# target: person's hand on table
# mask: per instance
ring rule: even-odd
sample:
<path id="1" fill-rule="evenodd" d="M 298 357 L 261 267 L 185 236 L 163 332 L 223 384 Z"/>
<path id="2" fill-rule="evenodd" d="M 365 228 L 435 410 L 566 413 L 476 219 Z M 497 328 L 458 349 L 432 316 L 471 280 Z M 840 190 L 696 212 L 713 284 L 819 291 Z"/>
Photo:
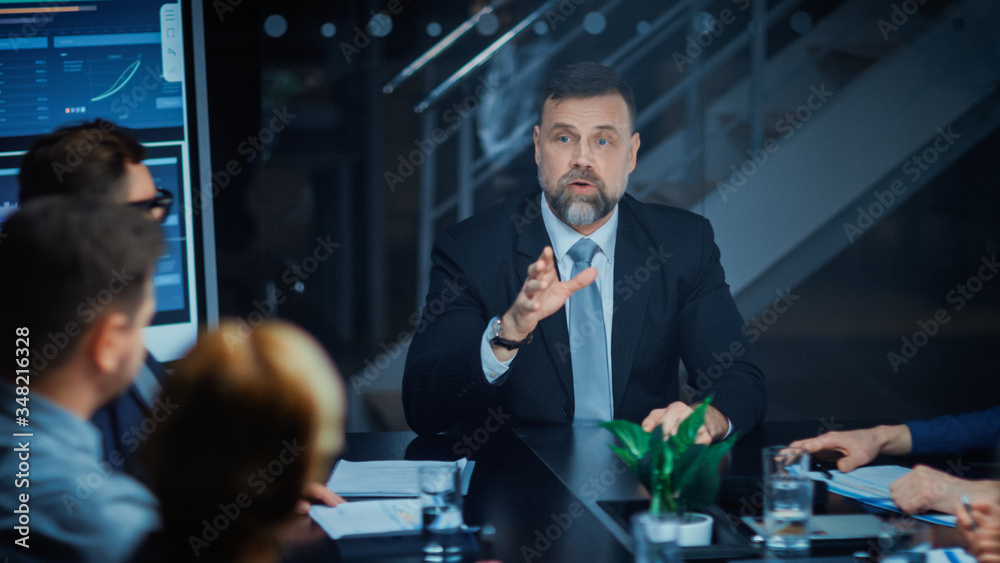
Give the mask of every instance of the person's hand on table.
<path id="1" fill-rule="evenodd" d="M 693 412 L 693 408 L 682 402 L 674 402 L 664 408 L 653 409 L 641 423 L 643 430 L 649 432 L 653 430 L 657 424 L 662 426 L 665 437 L 673 436 L 677 431 L 679 424 Z M 725 436 L 728 429 L 728 420 L 724 414 L 713 406 L 709 405 L 706 411 L 704 421 L 696 436 L 696 443 L 703 444 L 708 444 Z"/>
<path id="2" fill-rule="evenodd" d="M 981 563 L 1000 563 L 1000 503 L 994 494 L 994 497 L 984 496 L 970 499 L 972 514 L 968 513 L 960 502 L 954 507 L 957 518 L 957 527 L 967 545 L 967 551 Z M 972 519 L 976 521 L 976 530 L 972 529 Z"/>
<path id="3" fill-rule="evenodd" d="M 593 282 L 597 276 L 597 268 L 587 268 L 568 281 L 559 281 L 553 250 L 550 246 L 546 246 L 539 258 L 528 267 L 526 279 L 514 302 L 502 318 L 504 338 L 515 342 L 522 340 L 535 330 L 538 322 L 554 313 L 561 308 L 572 294 Z M 493 351 L 499 361 L 507 361 L 515 355 L 516 351 L 493 345 Z"/>
<path id="4" fill-rule="evenodd" d="M 318 483 L 309 483 L 303 493 L 302 497 L 297 503 L 296 512 L 303 515 L 308 514 L 311 504 L 322 504 L 328 506 L 334 507 L 347 501 L 322 484 Z"/>
<path id="5" fill-rule="evenodd" d="M 890 484 L 890 497 L 902 511 L 909 513 L 917 513 L 932 510 L 954 514 L 963 494 L 973 498 L 996 498 L 998 487 L 997 481 L 962 479 L 941 471 L 922 465 L 917 465 L 908 473 Z"/>
<path id="6" fill-rule="evenodd" d="M 904 425 L 878 426 L 873 428 L 847 431 L 834 431 L 825 433 L 816 437 L 792 442 L 790 446 L 803 448 L 819 459 L 833 459 L 838 453 L 843 456 L 837 462 L 837 468 L 844 473 L 849 472 L 860 466 L 868 464 L 880 454 L 895 455 L 904 455 L 910 452 L 912 440 L 908 427 Z"/>

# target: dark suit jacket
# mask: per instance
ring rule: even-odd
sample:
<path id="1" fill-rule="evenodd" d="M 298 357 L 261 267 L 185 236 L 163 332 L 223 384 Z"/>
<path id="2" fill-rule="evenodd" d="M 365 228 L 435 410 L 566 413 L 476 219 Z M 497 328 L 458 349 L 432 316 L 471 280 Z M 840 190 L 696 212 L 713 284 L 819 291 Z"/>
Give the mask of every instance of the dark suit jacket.
<path id="1" fill-rule="evenodd" d="M 133 382 L 121 396 L 103 407 L 93 415 L 91 422 L 100 429 L 104 461 L 108 462 L 115 471 L 122 471 L 140 480 L 146 480 L 137 455 L 139 448 L 149 437 L 147 432 L 152 433 L 158 423 Z M 145 365 L 163 386 L 168 375 L 164 366 L 147 351 Z M 148 418 L 150 422 L 143 423 Z"/>
<path id="2" fill-rule="evenodd" d="M 910 421 L 905 423 L 910 429 L 912 440 L 911 454 L 959 455 L 973 449 L 997 448 L 1000 438 L 1000 405 L 989 409 L 956 415 L 946 415 L 927 420 Z"/>
<path id="3" fill-rule="evenodd" d="M 489 319 L 508 310 L 523 285 L 528 267 L 550 242 L 541 214 L 541 191 L 535 188 L 450 228 L 438 238 L 433 251 L 433 265 L 426 304 L 407 355 L 403 384 L 404 411 L 410 427 L 419 434 L 437 433 L 454 427 L 570 425 L 574 414 L 573 383 L 566 315 L 561 310 L 541 321 L 530 344 L 520 349 L 499 386 L 485 381 L 479 347 Z M 626 194 L 619 203 L 619 223 L 613 267 L 615 309 L 612 326 L 613 416 L 639 422 L 653 409 L 663 407 L 674 401 L 696 402 L 711 393 L 713 404 L 729 417 L 738 432 L 746 433 L 761 420 L 765 409 L 765 382 L 725 279 L 709 221 L 693 213 L 660 205 L 643 204 Z M 678 360 L 683 360 L 690 375 L 684 390 L 678 384 Z"/>

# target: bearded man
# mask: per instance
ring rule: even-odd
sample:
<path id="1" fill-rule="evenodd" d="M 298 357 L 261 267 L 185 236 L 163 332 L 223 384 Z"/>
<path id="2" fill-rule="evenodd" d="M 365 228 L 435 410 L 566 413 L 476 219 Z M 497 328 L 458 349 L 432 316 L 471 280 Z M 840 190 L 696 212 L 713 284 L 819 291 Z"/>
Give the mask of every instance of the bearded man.
<path id="1" fill-rule="evenodd" d="M 404 411 L 410 427 L 421 435 L 472 427 L 592 425 L 615 418 L 641 422 L 648 431 L 660 423 L 671 434 L 696 404 L 712 396 L 698 441 L 720 440 L 736 431 L 744 435 L 762 419 L 766 403 L 764 379 L 726 281 L 709 221 L 682 209 L 640 203 L 625 193 L 629 175 L 635 166 L 641 137 L 635 130 L 636 111 L 633 91 L 613 70 L 596 63 L 577 63 L 555 72 L 541 96 L 538 125 L 534 129 L 534 146 L 541 193 L 536 187 L 450 228 L 436 240 L 428 296 L 407 356 L 403 384 Z M 683 389 L 678 379 L 680 359 L 690 375 Z"/>

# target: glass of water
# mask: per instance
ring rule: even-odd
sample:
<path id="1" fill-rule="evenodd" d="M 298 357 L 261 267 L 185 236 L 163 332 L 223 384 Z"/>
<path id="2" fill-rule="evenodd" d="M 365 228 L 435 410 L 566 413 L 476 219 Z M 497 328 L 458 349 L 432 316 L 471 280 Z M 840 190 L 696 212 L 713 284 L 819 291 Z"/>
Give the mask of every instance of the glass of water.
<path id="1" fill-rule="evenodd" d="M 808 477 L 785 474 L 777 474 L 766 478 L 764 485 L 764 512 L 766 543 L 768 548 L 776 551 L 807 550 L 810 545 L 810 527 L 809 522 L 812 510 L 813 482 Z"/>
<path id="2" fill-rule="evenodd" d="M 462 510 L 461 477 L 457 465 L 435 467 L 423 467 L 419 469 L 421 510 L 422 514 L 422 532 L 424 560 L 430 562 L 461 562 L 460 530 L 463 523 Z"/>
<path id="3" fill-rule="evenodd" d="M 632 529 L 634 545 L 634 563 L 679 563 L 681 559 L 677 541 L 678 535 L 679 519 L 676 514 L 642 512 L 632 516 Z"/>

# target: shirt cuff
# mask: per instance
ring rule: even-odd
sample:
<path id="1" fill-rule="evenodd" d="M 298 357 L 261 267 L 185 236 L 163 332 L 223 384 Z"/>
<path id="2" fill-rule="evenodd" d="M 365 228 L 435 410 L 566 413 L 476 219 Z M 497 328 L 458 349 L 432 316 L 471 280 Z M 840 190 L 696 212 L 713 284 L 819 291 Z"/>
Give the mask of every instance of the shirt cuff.
<path id="1" fill-rule="evenodd" d="M 734 427 L 730 419 L 727 416 L 727 422 L 728 426 L 727 431 L 723 437 L 722 440 L 724 440 L 728 438 L 732 433 L 734 429 Z"/>
<path id="2" fill-rule="evenodd" d="M 504 362 L 499 361 L 492 350 L 492 346 L 489 341 L 489 328 L 497 317 L 493 317 L 489 322 L 481 340 L 481 361 L 484 375 L 488 383 L 499 385 L 498 380 L 505 374 L 514 358 Z"/>

